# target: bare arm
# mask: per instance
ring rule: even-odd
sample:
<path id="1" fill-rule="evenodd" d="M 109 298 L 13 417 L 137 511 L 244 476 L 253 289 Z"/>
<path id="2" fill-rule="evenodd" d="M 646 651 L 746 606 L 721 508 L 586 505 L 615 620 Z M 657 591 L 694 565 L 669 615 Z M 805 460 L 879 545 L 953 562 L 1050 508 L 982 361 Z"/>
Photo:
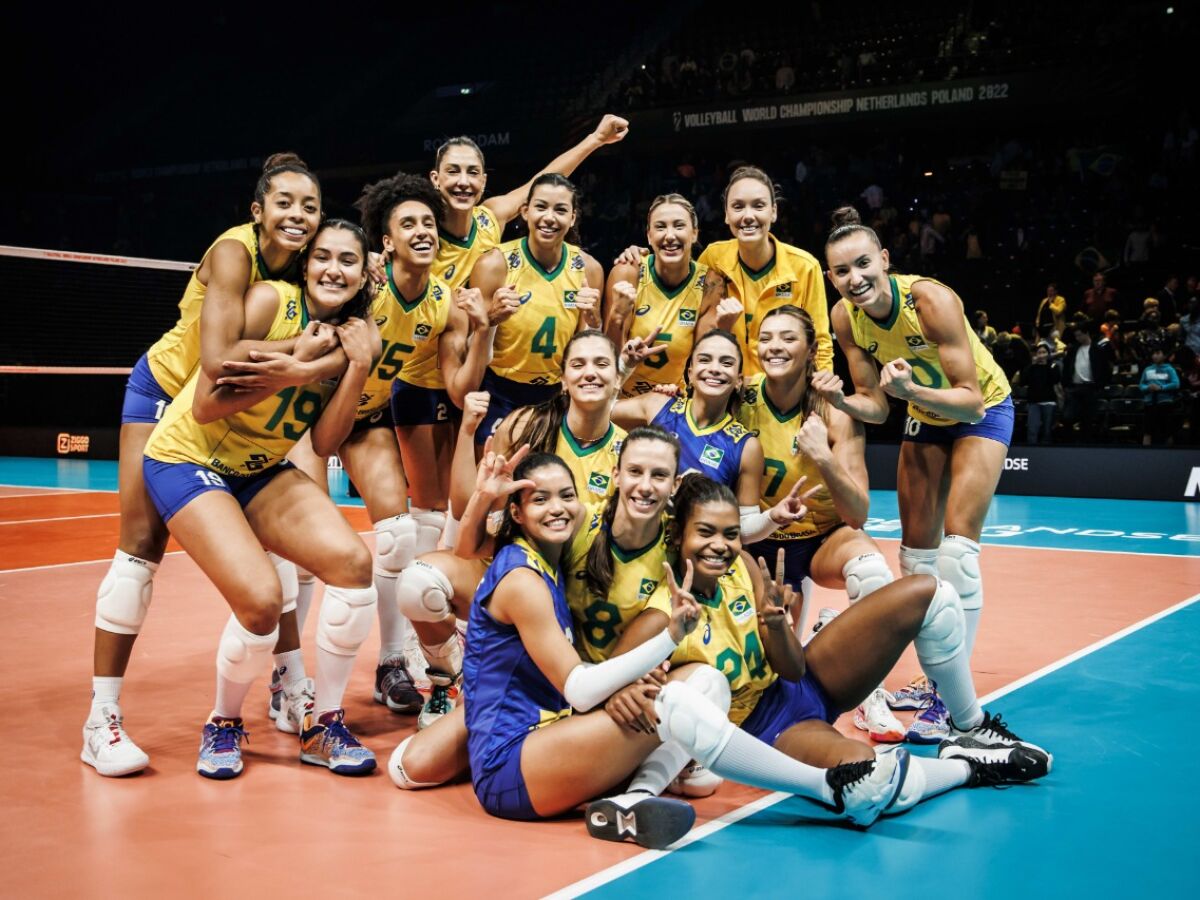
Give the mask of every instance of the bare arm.
<path id="1" fill-rule="evenodd" d="M 324 457 L 334 454 L 351 433 L 363 387 L 374 362 L 382 352 L 380 334 L 372 321 L 353 318 L 337 328 L 339 339 L 348 360 L 346 370 L 312 430 L 312 447 L 317 455 Z"/>
<path id="2" fill-rule="evenodd" d="M 805 419 L 797 438 L 799 451 L 814 462 L 833 501 L 839 517 L 852 528 L 861 528 L 865 522 L 869 508 L 868 477 L 865 461 L 865 439 L 862 424 L 837 409 L 827 406 L 824 418 L 812 415 Z"/>
<path id="3" fill-rule="evenodd" d="M 650 423 L 659 412 L 668 404 L 672 402 L 672 398 L 657 393 L 648 393 L 636 397 L 619 400 L 613 406 L 611 417 L 612 421 L 622 428 L 628 431 L 635 427 Z"/>
<path id="4" fill-rule="evenodd" d="M 581 665 L 579 656 L 573 645 L 568 641 L 553 611 L 553 601 L 541 576 L 529 568 L 518 568 L 505 575 L 497 586 L 488 605 L 488 610 L 497 621 L 516 626 L 522 644 L 540 671 L 562 693 L 568 677 L 575 668 Z"/>
<path id="5" fill-rule="evenodd" d="M 475 288 L 457 288 L 454 293 L 446 328 L 439 337 L 439 364 L 449 396 L 456 406 L 462 408 L 466 394 L 478 390 L 486 371 L 490 356 L 491 344 L 487 314 L 480 290 Z"/>
<path id="6" fill-rule="evenodd" d="M 739 471 L 734 493 L 735 493 L 740 507 L 758 507 L 762 494 L 762 486 L 764 474 L 764 454 L 761 443 L 756 436 L 751 436 L 746 439 L 746 445 L 743 449 Z"/>
<path id="7" fill-rule="evenodd" d="M 754 586 L 758 618 L 758 630 L 768 664 L 785 680 L 799 682 L 807 669 L 803 648 L 787 619 L 787 611 L 794 600 L 794 590 L 783 582 L 784 552 L 781 547 L 774 561 L 754 561 L 745 550 L 740 553 Z M 768 562 L 774 562 L 776 566 L 775 578 L 771 578 Z"/>
<path id="8" fill-rule="evenodd" d="M 832 314 L 832 324 L 838 343 L 847 359 L 855 393 L 849 396 L 845 395 L 841 379 L 831 372 L 818 371 L 813 377 L 812 387 L 820 393 L 830 405 L 863 422 L 877 424 L 886 422 L 889 412 L 887 396 L 880 386 L 876 363 L 866 351 L 855 343 L 848 315 L 841 302 L 834 307 Z"/>
<path id="9" fill-rule="evenodd" d="M 526 183 L 508 193 L 489 198 L 483 202 L 504 225 L 516 217 L 528 194 L 533 181 L 539 176 L 546 173 L 556 173 L 568 176 L 593 153 L 604 145 L 619 142 L 628 133 L 629 121 L 611 114 L 606 114 L 593 132 L 573 147 L 561 154 L 540 170 Z"/>

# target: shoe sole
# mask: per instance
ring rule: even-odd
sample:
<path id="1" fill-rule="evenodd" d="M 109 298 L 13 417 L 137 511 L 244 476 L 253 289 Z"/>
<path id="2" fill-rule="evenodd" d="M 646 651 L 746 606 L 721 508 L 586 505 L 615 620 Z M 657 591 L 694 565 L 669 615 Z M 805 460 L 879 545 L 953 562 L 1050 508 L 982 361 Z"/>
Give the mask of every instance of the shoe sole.
<path id="1" fill-rule="evenodd" d="M 198 775 L 214 780 L 229 780 L 238 776 L 242 773 L 243 768 L 234 769 L 226 768 L 221 768 L 214 771 L 210 771 L 197 768 Z"/>
<path id="2" fill-rule="evenodd" d="M 906 737 L 906 731 L 900 730 L 891 730 L 883 732 L 873 732 L 865 722 L 856 717 L 853 724 L 859 730 L 866 732 L 871 739 L 880 743 L 894 744 L 904 742 Z"/>
<path id="3" fill-rule="evenodd" d="M 377 762 L 373 759 L 367 760 L 355 766 L 340 765 L 336 766 L 332 765 L 326 760 L 318 756 L 301 753 L 300 757 L 301 763 L 328 768 L 334 774 L 349 776 L 365 775 L 377 768 Z"/>
<path id="4" fill-rule="evenodd" d="M 385 698 L 381 692 L 377 691 L 373 693 L 374 702 L 385 706 L 394 713 L 407 714 L 414 714 L 419 712 L 423 708 L 424 702 L 423 697 L 413 703 L 406 705 L 394 704 L 390 698 Z"/>
<path id="5" fill-rule="evenodd" d="M 1053 758 L 1050 754 L 1040 750 L 1035 751 L 1023 745 L 1019 745 L 1025 752 L 1030 764 L 1023 766 L 1012 762 L 1004 764 L 1016 770 L 1018 774 L 1014 777 L 1005 779 L 1007 783 L 1014 784 L 1027 783 L 1050 774 L 1052 770 Z M 939 759 L 951 759 L 971 760 L 975 759 L 966 752 L 961 752 L 967 749 L 956 745 L 951 745 L 946 754 L 942 755 L 939 747 Z"/>
<path id="6" fill-rule="evenodd" d="M 594 838 L 616 842 L 630 840 L 647 849 L 664 849 L 689 833 L 695 821 L 695 810 L 685 802 L 656 797 L 649 797 L 639 802 L 627 811 L 611 800 L 606 799 L 595 801 L 587 806 L 585 817 L 588 833 Z"/>
<path id="7" fill-rule="evenodd" d="M 910 743 L 918 745 L 929 745 L 940 744 L 947 740 L 946 736 L 926 736 L 910 731 L 905 734 L 904 741 Z"/>
<path id="8" fill-rule="evenodd" d="M 121 777 L 138 773 L 145 770 L 149 764 L 148 756 L 145 761 L 135 767 L 131 767 L 115 769 L 108 767 L 103 767 L 85 750 L 80 753 L 81 761 L 92 767 L 101 775 L 107 777 Z"/>
<path id="9" fill-rule="evenodd" d="M 1023 742 L 1018 742 L 1014 744 L 986 744 L 976 741 L 972 741 L 968 743 L 960 743 L 953 739 L 944 739 L 938 744 L 938 758 L 968 758 L 963 754 L 952 754 L 954 749 L 1004 750 L 1019 746 L 1034 754 L 1042 754 L 1047 758 L 1046 775 L 1052 771 L 1054 755 L 1040 747 Z M 943 756 L 943 751 L 947 752 Z"/>

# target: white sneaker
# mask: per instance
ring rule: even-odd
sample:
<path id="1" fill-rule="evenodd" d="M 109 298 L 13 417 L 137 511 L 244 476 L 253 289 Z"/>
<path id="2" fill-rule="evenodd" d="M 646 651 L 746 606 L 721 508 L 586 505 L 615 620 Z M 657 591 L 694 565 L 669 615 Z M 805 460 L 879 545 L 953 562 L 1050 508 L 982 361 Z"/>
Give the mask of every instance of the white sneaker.
<path id="1" fill-rule="evenodd" d="M 290 690 L 281 687 L 280 693 L 281 699 L 278 714 L 273 718 L 278 731 L 289 734 L 299 734 L 301 726 L 306 715 L 312 712 L 315 699 L 315 683 L 313 678 L 305 678 L 292 685 Z"/>
<path id="2" fill-rule="evenodd" d="M 826 607 L 819 610 L 816 622 L 813 625 L 810 635 L 804 642 L 806 644 L 814 638 L 816 634 L 833 620 L 838 614 L 838 610 Z"/>
<path id="3" fill-rule="evenodd" d="M 826 781 L 833 791 L 835 802 L 830 809 L 841 818 L 864 828 L 870 825 L 895 803 L 901 792 L 909 769 L 909 754 L 904 748 L 898 748 L 876 755 L 876 759 L 843 764 L 827 770 Z"/>
<path id="4" fill-rule="evenodd" d="M 881 688 L 876 688 L 855 711 L 854 720 L 855 727 L 868 733 L 873 740 L 883 743 L 899 743 L 904 740 L 906 729 L 888 708 L 886 692 Z"/>
<path id="5" fill-rule="evenodd" d="M 695 761 L 691 761 L 683 770 L 668 786 L 667 790 L 674 794 L 691 798 L 701 798 L 711 796 L 723 782 L 723 778 L 717 775 Z"/>
<path id="6" fill-rule="evenodd" d="M 123 727 L 123 719 L 119 707 L 115 704 L 105 704 L 98 711 L 93 709 L 83 728 L 83 745 L 80 758 L 84 762 L 94 767 L 100 775 L 113 777 L 128 775 L 145 769 L 149 763 L 149 757 L 129 737 Z"/>
<path id="7" fill-rule="evenodd" d="M 430 667 L 426 673 L 431 683 L 430 693 L 418 716 L 417 729 L 423 730 L 454 710 L 460 695 L 461 676 L 454 676 Z"/>
<path id="8" fill-rule="evenodd" d="M 403 651 L 406 667 L 416 689 L 423 693 L 428 693 L 431 689 L 432 685 L 426 673 L 427 667 L 427 662 L 418 637 L 414 629 L 410 628 L 406 637 Z"/>

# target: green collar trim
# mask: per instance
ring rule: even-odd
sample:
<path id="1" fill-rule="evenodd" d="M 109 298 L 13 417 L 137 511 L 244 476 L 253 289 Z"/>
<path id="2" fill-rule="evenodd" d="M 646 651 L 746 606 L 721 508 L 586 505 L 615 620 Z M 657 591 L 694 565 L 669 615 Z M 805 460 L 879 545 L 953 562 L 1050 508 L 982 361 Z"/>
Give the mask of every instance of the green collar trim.
<path id="1" fill-rule="evenodd" d="M 604 436 L 586 448 L 582 447 L 568 427 L 565 416 L 560 427 L 560 432 L 576 457 L 584 457 L 593 454 L 607 446 L 615 429 L 611 421 Z"/>
<path id="2" fill-rule="evenodd" d="M 664 528 L 660 524 L 660 528 L 654 539 L 643 547 L 633 550 L 626 550 L 622 548 L 616 543 L 615 539 L 610 539 L 609 544 L 612 552 L 616 559 L 623 563 L 629 563 L 634 561 L 644 555 L 659 544 L 663 538 Z"/>
<path id="3" fill-rule="evenodd" d="M 565 244 L 561 247 L 561 255 L 558 263 L 553 270 L 547 270 L 533 256 L 529 248 L 527 237 L 522 237 L 521 242 L 521 250 L 527 261 L 545 280 L 552 281 L 560 275 L 565 266 L 567 258 L 567 250 Z"/>
<path id="4" fill-rule="evenodd" d="M 389 261 L 385 266 L 389 287 L 392 293 L 397 299 L 403 310 L 407 313 L 412 313 L 424 300 L 428 296 L 431 279 L 427 279 L 425 287 L 417 298 L 410 302 L 405 298 L 396 285 L 393 278 L 393 272 L 392 263 Z"/>
<path id="5" fill-rule="evenodd" d="M 652 280 L 656 287 L 667 299 L 672 300 L 686 290 L 691 284 L 695 276 L 696 266 L 694 261 L 689 263 L 689 270 L 685 279 L 672 289 L 666 287 L 659 277 L 655 267 L 655 257 L 652 253 L 647 259 L 647 263 Z"/>
<path id="6" fill-rule="evenodd" d="M 469 249 L 475 241 L 478 229 L 476 219 L 472 210 L 470 231 L 466 237 L 461 240 L 446 231 L 439 229 L 439 238 L 449 244 L 462 249 Z"/>

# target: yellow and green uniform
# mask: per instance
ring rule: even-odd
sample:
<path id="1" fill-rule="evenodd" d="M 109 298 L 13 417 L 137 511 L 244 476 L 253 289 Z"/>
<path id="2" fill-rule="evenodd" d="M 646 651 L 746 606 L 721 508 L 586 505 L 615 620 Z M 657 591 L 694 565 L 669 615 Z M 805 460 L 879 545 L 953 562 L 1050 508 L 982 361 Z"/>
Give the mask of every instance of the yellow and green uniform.
<path id="1" fill-rule="evenodd" d="M 777 409 L 766 394 L 765 375 L 756 375 L 748 381 L 738 415 L 739 423 L 758 437 L 764 451 L 764 474 L 760 502 L 760 509 L 769 510 L 787 495 L 800 477 L 807 477 L 806 488 L 810 488 L 824 481 L 816 464 L 798 450 L 798 434 L 804 420 L 803 404 L 789 412 Z M 830 494 L 825 489 L 807 501 L 808 513 L 804 518 L 774 532 L 770 537 L 777 540 L 798 540 L 823 535 L 842 524 Z"/>
<path id="2" fill-rule="evenodd" d="M 815 257 L 801 249 L 781 242 L 769 235 L 775 251 L 771 262 L 763 270 L 753 271 L 740 260 L 737 239 L 715 242 L 706 247 L 698 262 L 724 275 L 727 280 L 728 295 L 739 300 L 744 308 L 745 322 L 735 327 L 734 332 L 742 342 L 745 376 L 761 373 L 756 350 L 759 329 L 763 318 L 771 309 L 790 304 L 802 308 L 812 317 L 817 339 L 815 362 L 818 370 L 832 371 L 833 355 L 827 304 L 821 266 Z"/>
<path id="3" fill-rule="evenodd" d="M 564 416 L 554 452 L 567 464 L 575 478 L 577 493 L 584 502 L 600 500 L 614 493 L 613 474 L 616 468 L 621 446 L 627 432 L 611 423 L 604 437 L 586 448 L 581 446 L 569 429 Z"/>
<path id="4" fill-rule="evenodd" d="M 192 415 L 192 406 L 198 378 L 194 375 L 173 401 L 152 433 L 145 449 L 145 455 L 161 462 L 198 464 L 223 475 L 244 476 L 255 474 L 279 463 L 315 422 L 334 390 L 334 384 L 325 382 L 286 388 L 246 410 L 207 424 L 199 424 Z M 269 282 L 279 295 L 279 305 L 265 340 L 284 340 L 299 336 L 310 321 L 302 290 L 299 286 L 275 281 Z"/>
<path id="5" fill-rule="evenodd" d="M 655 257 L 651 255 L 640 264 L 633 320 L 629 332 L 629 337 L 649 338 L 656 328 L 661 329 L 655 343 L 666 343 L 668 350 L 643 360 L 623 387 L 622 396 L 630 397 L 649 392 L 655 384 L 676 384 L 683 390 L 685 368 L 694 342 L 700 307 L 706 285 L 707 266 L 691 262 L 688 277 L 673 289 L 667 288 L 659 279 L 654 266 Z"/>
<path id="6" fill-rule="evenodd" d="M 387 283 L 381 287 L 372 305 L 372 311 L 382 339 L 382 354 L 366 379 L 356 414 L 358 420 L 366 419 L 388 406 L 393 378 L 398 378 L 408 384 L 431 389 L 443 389 L 444 383 L 439 366 L 439 340 L 447 325 L 450 313 L 451 293 L 445 282 L 431 274 L 422 294 L 410 302 L 403 297 L 393 280 L 391 263 L 386 266 Z"/>
<path id="7" fill-rule="evenodd" d="M 883 365 L 902 357 L 912 366 L 914 383 L 933 389 L 950 388 L 950 382 L 941 366 L 937 345 L 928 341 L 922 332 L 912 288 L 917 282 L 925 281 L 947 287 L 934 279 L 910 275 L 893 275 L 889 278 L 892 297 L 892 310 L 886 321 L 878 322 L 845 299 L 841 301 L 848 314 L 854 342 Z M 985 410 L 1002 403 L 1012 392 L 1004 373 L 991 354 L 982 344 L 963 314 L 962 319 L 974 361 Z M 938 426 L 959 424 L 909 401 L 908 413 L 912 418 L 926 424 Z"/>
<path id="8" fill-rule="evenodd" d="M 597 596 L 589 590 L 586 579 L 587 556 L 596 538 L 603 533 L 603 503 L 588 507 L 584 524 L 577 533 L 563 559 L 566 596 L 576 627 L 578 651 L 585 661 L 599 663 L 609 658 L 626 626 L 640 614 L 663 578 L 662 564 L 674 555 L 667 540 L 665 516 L 655 540 L 641 549 L 623 550 L 609 537 L 608 544 L 613 563 L 613 577 L 606 596 Z M 608 502 L 617 502 L 615 497 Z"/>
<path id="9" fill-rule="evenodd" d="M 499 245 L 504 227 L 490 208 L 480 205 L 472 210 L 470 231 L 464 239 L 460 240 L 439 227 L 439 246 L 432 272 L 452 290 L 467 284 L 471 272 L 477 259 L 491 249 Z"/>
<path id="10" fill-rule="evenodd" d="M 758 628 L 755 588 L 740 554 L 727 573 L 718 579 L 715 595 L 708 598 L 693 590 L 701 609 L 701 618 L 695 629 L 679 644 L 670 659 L 676 665 L 695 662 L 711 665 L 723 673 L 729 682 L 732 696 L 729 719 L 739 726 L 753 710 L 763 692 L 776 680 L 777 675 L 768 664 Z M 671 615 L 670 589 L 664 581 L 647 601 L 647 607 Z"/>
<path id="11" fill-rule="evenodd" d="M 154 378 L 166 393 L 173 397 L 179 393 L 198 367 L 200 360 L 200 312 L 208 287 L 200 281 L 198 275 L 200 268 L 217 243 L 226 240 L 236 241 L 246 249 L 251 263 L 250 285 L 272 278 L 259 249 L 257 230 L 255 223 L 247 223 L 224 231 L 206 251 L 201 263 L 192 273 L 179 304 L 179 317 L 175 325 L 147 350 L 147 360 Z"/>
<path id="12" fill-rule="evenodd" d="M 552 270 L 546 270 L 533 257 L 525 238 L 499 245 L 506 264 L 505 284 L 514 287 L 520 295 L 521 306 L 516 313 L 497 327 L 491 369 L 498 376 L 529 385 L 551 385 L 560 382 L 562 358 L 567 343 L 578 328 L 579 315 L 575 301 L 578 291 L 587 285 L 585 259 L 579 248 L 566 243 L 562 245 L 560 259 Z"/>

